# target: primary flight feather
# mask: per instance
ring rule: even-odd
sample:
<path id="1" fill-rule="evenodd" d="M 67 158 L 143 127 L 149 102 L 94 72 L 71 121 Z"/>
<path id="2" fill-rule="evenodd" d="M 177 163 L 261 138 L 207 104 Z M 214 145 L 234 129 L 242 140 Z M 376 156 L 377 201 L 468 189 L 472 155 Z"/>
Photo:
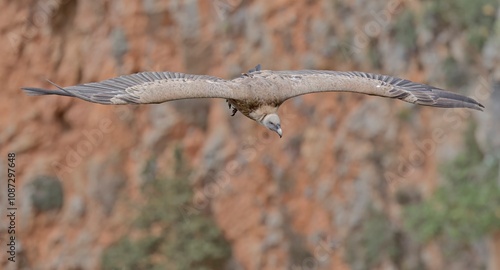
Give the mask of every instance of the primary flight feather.
<path id="1" fill-rule="evenodd" d="M 145 72 L 122 76 L 98 82 L 84 84 L 62 88 L 56 85 L 60 90 L 51 90 L 29 87 L 21 88 L 29 95 L 58 95 L 76 97 L 91 102 L 103 104 L 139 104 L 160 103 L 174 100 L 196 98 L 221 98 L 226 99 L 233 110 L 233 116 L 237 111 L 282 136 L 282 131 L 279 117 L 277 111 L 280 105 L 286 100 L 293 97 L 310 93 L 335 91 L 342 92 L 353 92 L 398 99 L 408 102 L 421 105 L 446 108 L 468 108 L 482 111 L 483 105 L 471 98 L 450 92 L 434 87 L 394 77 L 360 72 L 350 72 L 318 70 L 281 71 L 263 70 L 258 66 L 239 77 L 232 80 L 226 80 L 212 76 L 187 74 L 174 72 Z"/>

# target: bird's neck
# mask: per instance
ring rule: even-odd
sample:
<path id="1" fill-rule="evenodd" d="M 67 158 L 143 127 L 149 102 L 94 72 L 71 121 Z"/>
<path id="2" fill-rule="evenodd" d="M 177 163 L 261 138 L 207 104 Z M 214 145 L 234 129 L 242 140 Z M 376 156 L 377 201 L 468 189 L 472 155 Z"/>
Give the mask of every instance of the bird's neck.
<path id="1" fill-rule="evenodd" d="M 266 115 L 271 114 L 276 114 L 278 110 L 278 107 L 268 105 L 265 105 L 261 106 L 249 113 L 249 117 L 254 120 L 260 123 L 262 123 L 262 121 Z"/>

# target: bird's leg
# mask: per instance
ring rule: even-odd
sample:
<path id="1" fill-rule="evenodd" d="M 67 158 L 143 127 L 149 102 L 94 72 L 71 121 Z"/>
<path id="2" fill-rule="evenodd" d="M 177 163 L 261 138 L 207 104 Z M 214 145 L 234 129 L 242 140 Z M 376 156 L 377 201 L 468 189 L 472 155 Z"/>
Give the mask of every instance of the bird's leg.
<path id="1" fill-rule="evenodd" d="M 232 111 L 231 117 L 232 116 L 234 116 L 237 112 L 238 110 L 228 101 L 230 100 L 226 100 L 226 101 L 228 104 L 229 109 Z"/>

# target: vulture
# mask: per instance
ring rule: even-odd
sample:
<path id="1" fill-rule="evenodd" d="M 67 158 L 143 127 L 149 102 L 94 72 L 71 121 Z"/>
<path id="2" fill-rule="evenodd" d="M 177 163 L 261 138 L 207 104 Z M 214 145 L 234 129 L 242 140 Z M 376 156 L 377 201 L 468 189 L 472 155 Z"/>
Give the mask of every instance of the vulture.
<path id="1" fill-rule="evenodd" d="M 212 76 L 187 74 L 175 72 L 144 72 L 112 78 L 99 82 L 95 82 L 66 87 L 61 87 L 53 83 L 59 90 L 51 90 L 39 88 L 27 87 L 21 88 L 29 95 L 59 95 L 79 98 L 94 103 L 115 105 L 128 104 L 140 104 L 161 103 L 174 100 L 198 98 L 219 98 L 226 99 L 233 115 L 238 111 L 247 117 L 261 124 L 281 137 L 283 136 L 278 110 L 279 106 L 285 101 L 296 96 L 312 93 L 336 91 L 341 92 L 352 92 L 403 100 L 410 103 L 428 106 L 446 108 L 466 108 L 482 111 L 484 106 L 472 98 L 450 92 L 431 86 L 389 76 L 353 71 L 307 70 L 281 71 L 263 70 L 258 64 L 255 68 L 232 80 L 227 80 Z"/>

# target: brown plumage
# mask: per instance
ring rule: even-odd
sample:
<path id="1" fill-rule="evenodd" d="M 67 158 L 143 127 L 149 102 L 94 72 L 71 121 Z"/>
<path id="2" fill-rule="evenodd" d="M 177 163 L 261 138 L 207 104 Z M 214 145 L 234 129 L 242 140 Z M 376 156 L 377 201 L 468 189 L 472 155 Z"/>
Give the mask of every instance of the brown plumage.
<path id="1" fill-rule="evenodd" d="M 196 98 L 222 98 L 227 100 L 230 106 L 251 119 L 256 121 L 282 136 L 280 122 L 277 112 L 279 106 L 289 98 L 310 93 L 335 91 L 342 92 L 354 92 L 402 100 L 408 102 L 421 105 L 446 108 L 468 108 L 482 111 L 484 107 L 474 99 L 427 85 L 393 77 L 361 72 L 350 72 L 319 70 L 281 71 L 261 70 L 259 64 L 256 68 L 231 81 L 215 77 L 203 75 L 194 75 L 171 72 L 144 72 L 110 79 L 98 82 L 66 87 L 55 90 L 28 87 L 22 88 L 28 95 L 48 95 L 52 94 L 75 97 L 91 102 L 103 104 L 139 104 L 160 103 L 173 100 Z"/>

